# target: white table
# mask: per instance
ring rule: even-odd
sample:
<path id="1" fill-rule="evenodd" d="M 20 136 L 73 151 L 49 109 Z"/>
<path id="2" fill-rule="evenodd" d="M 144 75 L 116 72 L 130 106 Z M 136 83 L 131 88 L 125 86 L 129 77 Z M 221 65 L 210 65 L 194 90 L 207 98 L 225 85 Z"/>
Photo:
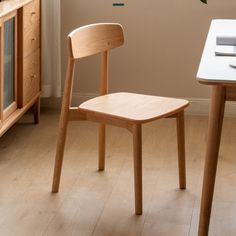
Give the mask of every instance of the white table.
<path id="1" fill-rule="evenodd" d="M 214 188 L 218 157 L 222 126 L 224 114 L 225 101 L 236 101 L 236 68 L 229 67 L 229 62 L 236 59 L 235 57 L 215 56 L 216 35 L 227 35 L 229 36 L 236 35 L 236 20 L 213 20 L 211 24 L 202 56 L 197 75 L 197 78 L 200 83 L 212 86 L 211 107 L 209 118 L 209 122 L 206 154 L 204 174 L 202 194 L 198 236 L 204 236 L 208 235 L 209 226 Z"/>

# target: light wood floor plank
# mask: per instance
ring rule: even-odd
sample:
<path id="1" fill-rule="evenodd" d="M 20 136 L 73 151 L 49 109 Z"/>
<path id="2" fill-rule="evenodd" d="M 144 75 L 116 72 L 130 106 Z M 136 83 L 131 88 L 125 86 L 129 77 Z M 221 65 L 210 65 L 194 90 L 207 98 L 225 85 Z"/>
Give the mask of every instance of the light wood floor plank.
<path id="1" fill-rule="evenodd" d="M 132 136 L 127 130 L 107 126 L 107 141 L 106 170 L 102 172 L 97 171 L 97 137 L 98 125 L 87 122 L 71 122 L 69 126 L 62 175 L 60 190 L 58 194 L 50 194 L 58 126 L 59 112 L 46 110 L 42 114 L 41 124 L 36 126 L 32 124 L 30 114 L 26 116 L 0 139 L 0 235 L 7 236 L 55 235 L 68 236 L 74 235 L 78 236 L 91 235 L 101 236 L 140 235 L 174 236 L 197 235 L 197 229 L 205 152 L 207 121 L 207 117 L 186 117 L 186 149 L 187 189 L 183 191 L 178 189 L 178 168 L 175 119 L 167 119 L 144 125 L 143 130 L 143 174 L 144 212 L 142 216 L 135 216 L 134 211 Z M 236 161 L 235 157 L 236 149 L 236 119 L 226 118 L 224 122 L 215 191 L 210 231 L 209 236 L 236 235 L 236 185 Z"/>

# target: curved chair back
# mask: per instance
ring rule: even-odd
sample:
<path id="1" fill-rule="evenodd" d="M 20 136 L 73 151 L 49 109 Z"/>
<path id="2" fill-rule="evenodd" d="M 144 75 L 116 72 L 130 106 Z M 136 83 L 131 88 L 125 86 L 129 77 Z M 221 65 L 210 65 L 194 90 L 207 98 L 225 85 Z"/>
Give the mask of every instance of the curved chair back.
<path id="1" fill-rule="evenodd" d="M 85 57 L 99 53 L 104 52 L 109 50 L 120 46 L 124 44 L 124 39 L 123 30 L 121 25 L 117 23 L 101 23 L 97 24 L 92 24 L 82 27 L 78 28 L 73 31 L 68 35 L 69 41 L 70 52 L 70 56 L 75 59 Z"/>

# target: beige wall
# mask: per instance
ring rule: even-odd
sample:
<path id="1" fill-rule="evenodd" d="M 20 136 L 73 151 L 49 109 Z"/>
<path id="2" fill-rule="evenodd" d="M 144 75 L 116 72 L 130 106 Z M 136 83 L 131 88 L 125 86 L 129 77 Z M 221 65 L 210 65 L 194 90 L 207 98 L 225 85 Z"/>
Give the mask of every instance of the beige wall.
<path id="1" fill-rule="evenodd" d="M 124 26 L 126 42 L 124 47 L 114 50 L 111 54 L 110 91 L 129 91 L 168 96 L 196 98 L 205 98 L 209 96 L 209 87 L 198 84 L 195 77 L 204 43 L 210 22 L 212 18 L 236 18 L 236 0 L 210 0 L 208 5 L 201 4 L 199 0 L 128 0 L 123 0 L 127 5 L 124 7 L 112 7 L 113 0 L 61 0 L 62 40 L 62 75 L 64 79 L 67 51 L 67 45 L 66 36 L 73 29 L 81 25 L 98 22 L 119 22 Z M 98 56 L 93 59 L 83 59 L 78 66 L 81 75 L 75 85 L 74 92 L 79 93 L 98 93 Z"/>

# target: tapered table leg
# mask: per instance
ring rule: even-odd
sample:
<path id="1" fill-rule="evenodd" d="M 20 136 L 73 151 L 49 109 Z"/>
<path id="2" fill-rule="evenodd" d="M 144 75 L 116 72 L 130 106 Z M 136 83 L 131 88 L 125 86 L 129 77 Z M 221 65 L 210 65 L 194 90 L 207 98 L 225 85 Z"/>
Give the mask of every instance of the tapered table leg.
<path id="1" fill-rule="evenodd" d="M 209 227 L 210 219 L 214 189 L 215 179 L 217 167 L 219 149 L 220 143 L 222 126 L 224 113 L 225 99 L 225 87 L 220 85 L 214 85 L 212 91 L 211 109 L 209 117 L 208 132 L 206 152 L 205 166 L 204 173 L 202 194 L 201 203 L 200 216 L 199 223 L 198 236 L 207 236 Z"/>

